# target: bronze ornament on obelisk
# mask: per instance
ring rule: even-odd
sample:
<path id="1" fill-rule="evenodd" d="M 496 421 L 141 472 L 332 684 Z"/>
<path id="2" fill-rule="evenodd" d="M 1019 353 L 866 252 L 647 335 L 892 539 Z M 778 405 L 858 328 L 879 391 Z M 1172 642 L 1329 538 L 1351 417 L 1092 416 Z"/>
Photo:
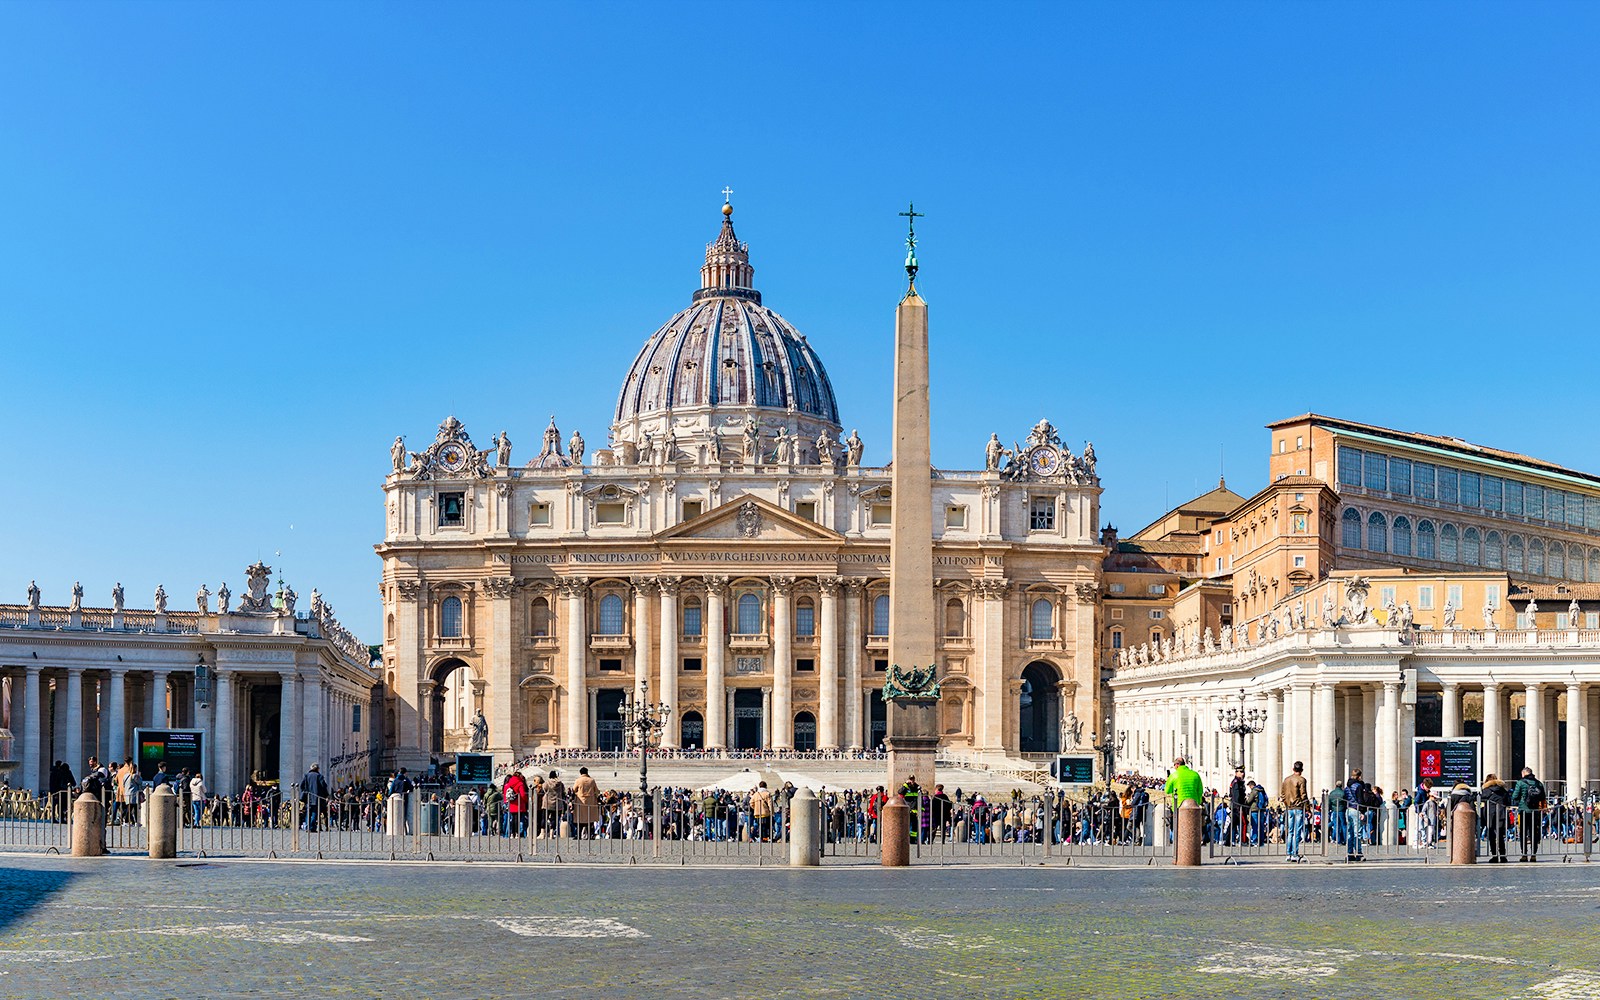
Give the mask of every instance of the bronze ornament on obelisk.
<path id="1" fill-rule="evenodd" d="M 912 777 L 920 788 L 932 789 L 938 734 L 938 688 L 933 627 L 935 612 L 933 579 L 928 310 L 915 288 L 917 269 L 914 207 L 904 215 L 910 222 L 906 263 L 908 290 L 897 307 L 891 492 L 889 668 L 883 692 L 887 710 L 888 775 L 889 805 L 884 811 L 882 863 L 899 866 L 909 862 L 909 836 L 915 813 L 901 804 L 899 793 Z"/>

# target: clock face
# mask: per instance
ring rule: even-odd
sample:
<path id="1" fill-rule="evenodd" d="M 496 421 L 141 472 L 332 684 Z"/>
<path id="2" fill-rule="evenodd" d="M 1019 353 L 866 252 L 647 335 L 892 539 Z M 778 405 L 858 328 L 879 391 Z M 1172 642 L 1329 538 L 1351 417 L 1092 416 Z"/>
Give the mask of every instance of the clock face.
<path id="1" fill-rule="evenodd" d="M 439 453 L 439 461 L 441 466 L 445 471 L 453 473 L 461 471 L 467 464 L 467 456 L 465 448 L 458 444 L 451 443 L 442 448 Z"/>
<path id="2" fill-rule="evenodd" d="M 1060 454 L 1054 447 L 1045 446 L 1036 448 L 1031 455 L 1030 464 L 1033 471 L 1039 475 L 1051 475 L 1059 469 L 1060 463 Z"/>

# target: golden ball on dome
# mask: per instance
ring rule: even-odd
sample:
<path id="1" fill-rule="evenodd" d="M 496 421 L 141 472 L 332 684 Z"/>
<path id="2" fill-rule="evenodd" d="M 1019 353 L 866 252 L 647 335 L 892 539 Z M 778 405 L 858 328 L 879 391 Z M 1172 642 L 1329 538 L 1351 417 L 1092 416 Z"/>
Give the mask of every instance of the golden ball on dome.
<path id="1" fill-rule="evenodd" d="M 722 209 L 723 216 L 731 216 L 733 209 L 730 203 L 725 203 Z"/>

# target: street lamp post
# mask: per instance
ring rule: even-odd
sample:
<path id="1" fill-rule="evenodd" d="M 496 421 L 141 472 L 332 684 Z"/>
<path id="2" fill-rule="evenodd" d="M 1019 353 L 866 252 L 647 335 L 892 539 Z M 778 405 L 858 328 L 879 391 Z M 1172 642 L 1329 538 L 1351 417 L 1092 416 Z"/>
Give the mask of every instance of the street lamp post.
<path id="1" fill-rule="evenodd" d="M 654 746 L 658 746 L 670 713 L 670 707 L 664 703 L 648 703 L 648 682 L 642 682 L 636 695 L 629 698 L 621 708 L 623 727 L 629 741 L 640 751 L 640 808 L 644 808 L 644 801 L 648 796 L 648 752 Z"/>
<path id="2" fill-rule="evenodd" d="M 1245 708 L 1246 694 L 1242 688 L 1239 693 L 1239 706 L 1218 711 L 1220 731 L 1238 738 L 1238 755 L 1234 756 L 1232 750 L 1232 743 L 1230 739 L 1230 764 L 1233 769 L 1245 767 L 1247 742 L 1249 736 L 1259 734 L 1264 730 L 1266 722 L 1266 712 L 1260 708 Z"/>
<path id="3" fill-rule="evenodd" d="M 1104 777 L 1107 789 L 1111 788 L 1111 783 L 1116 757 L 1124 749 L 1128 735 L 1125 730 L 1113 731 L 1111 717 L 1104 718 L 1103 734 L 1090 733 L 1091 748 L 1101 756 L 1103 761 Z"/>

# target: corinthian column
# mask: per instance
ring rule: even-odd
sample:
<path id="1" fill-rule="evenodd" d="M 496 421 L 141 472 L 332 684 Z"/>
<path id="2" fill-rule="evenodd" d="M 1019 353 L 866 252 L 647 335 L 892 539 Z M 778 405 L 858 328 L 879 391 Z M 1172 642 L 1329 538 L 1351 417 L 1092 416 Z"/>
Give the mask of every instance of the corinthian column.
<path id="1" fill-rule="evenodd" d="M 654 578 L 636 578 L 632 581 L 634 596 L 633 654 L 635 681 L 635 697 L 640 697 L 648 687 L 649 677 L 651 645 L 650 609 L 651 599 L 657 587 Z"/>
<path id="2" fill-rule="evenodd" d="M 681 577 L 669 576 L 658 579 L 660 592 L 659 611 L 660 643 L 659 673 L 660 677 L 660 701 L 669 707 L 668 723 L 662 735 L 662 747 L 678 748 L 680 739 L 682 710 L 678 703 L 678 648 L 679 630 L 676 598 L 681 581 Z"/>
<path id="3" fill-rule="evenodd" d="M 587 748 L 587 707 L 588 701 L 586 688 L 587 630 L 585 599 L 587 584 L 587 578 L 575 577 L 560 580 L 561 593 L 565 599 L 566 630 L 565 647 L 567 666 L 567 685 L 562 695 L 566 700 L 567 715 L 561 741 L 562 745 L 571 748 Z"/>
<path id="4" fill-rule="evenodd" d="M 724 609 L 728 580 L 726 576 L 705 577 L 707 598 L 705 627 L 706 641 L 706 719 L 705 746 L 709 749 L 723 748 L 726 742 L 727 726 L 726 718 L 725 661 L 726 643 Z"/>
<path id="5" fill-rule="evenodd" d="M 790 613 L 790 597 L 794 581 L 793 577 L 781 576 L 771 578 L 773 598 L 773 631 L 774 653 L 773 672 L 774 680 L 772 706 L 771 747 L 785 749 L 793 747 L 792 670 L 792 623 Z"/>
<path id="6" fill-rule="evenodd" d="M 846 673 L 844 699 L 845 738 L 851 750 L 861 750 L 864 745 L 862 718 L 862 658 L 863 644 L 861 602 L 865 580 L 847 578 L 842 581 L 845 589 L 846 634 L 845 641 L 845 663 Z"/>
<path id="7" fill-rule="evenodd" d="M 820 646 L 820 705 L 818 743 L 820 749 L 837 749 L 839 745 L 838 720 L 839 675 L 838 652 L 838 593 L 840 581 L 839 577 L 822 577 L 819 581 L 821 593 L 820 605 L 821 619 L 819 642 Z"/>

